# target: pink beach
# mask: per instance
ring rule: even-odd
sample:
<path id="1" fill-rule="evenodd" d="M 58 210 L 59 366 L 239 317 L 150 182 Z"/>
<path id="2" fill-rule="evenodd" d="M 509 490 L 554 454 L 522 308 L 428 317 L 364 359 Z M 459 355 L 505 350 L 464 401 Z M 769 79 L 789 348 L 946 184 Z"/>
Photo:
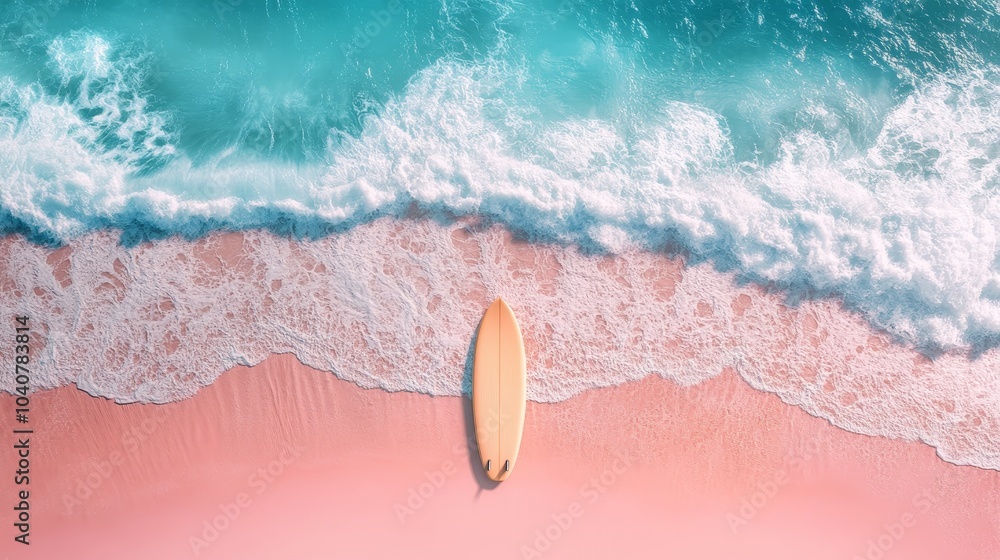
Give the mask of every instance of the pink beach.
<path id="1" fill-rule="evenodd" d="M 237 367 L 190 399 L 164 405 L 121 405 L 66 387 L 36 394 L 37 415 L 45 419 L 33 441 L 31 547 L 15 547 L 5 538 L 2 551 L 10 558 L 460 558 L 941 559 L 994 559 L 1000 555 L 1000 473 L 944 463 L 925 445 L 848 433 L 753 389 L 729 373 L 689 389 L 655 378 L 586 393 L 557 404 L 529 403 L 521 458 L 510 480 L 497 486 L 488 483 L 470 460 L 468 399 L 362 389 L 304 366 L 289 356 L 276 356 L 253 368 Z M 11 507 L 5 507 L 4 526 L 12 526 Z M 4 431 L 14 428 L 4 416 Z M 14 398 L 4 395 L 5 410 Z"/>
<path id="2" fill-rule="evenodd" d="M 937 449 L 990 462 L 993 414 L 956 397 L 925 406 L 909 397 L 930 398 L 948 371 L 966 369 L 970 380 L 988 379 L 998 355 L 941 357 L 933 361 L 890 341 L 834 302 L 819 299 L 788 308 L 779 295 L 736 284 L 722 273 L 637 251 L 615 258 L 582 255 L 571 249 L 517 242 L 499 228 L 380 221 L 325 240 L 294 243 L 261 233 L 218 234 L 192 244 L 172 239 L 123 250 L 110 236 L 94 236 L 53 253 L 7 237 L 1 248 L 6 264 L 34 262 L 34 290 L 2 277 L 4 287 L 32 300 L 34 308 L 51 310 L 36 327 L 33 352 L 66 343 L 50 333 L 70 329 L 81 342 L 69 346 L 47 383 L 61 385 L 31 394 L 30 546 L 13 542 L 16 497 L 5 486 L 0 557 L 54 559 L 566 558 L 994 560 L 1000 556 L 1000 471 L 945 462 Z M 529 398 L 521 454 L 511 478 L 498 486 L 487 481 L 474 459 L 469 398 L 456 396 L 476 318 L 497 290 L 507 290 L 522 323 L 528 356 Z M 191 309 L 214 316 L 219 328 L 266 356 L 254 367 L 234 366 L 220 376 L 192 378 L 191 355 L 212 358 L 235 348 L 195 315 L 185 315 L 159 339 L 152 329 Z M 291 353 L 273 351 L 289 331 L 311 337 L 325 314 L 376 317 L 364 328 L 351 323 L 318 333 L 329 355 L 307 349 L 308 360 L 329 362 L 338 375 L 307 366 Z M 91 394 L 120 394 L 138 401 L 152 387 L 174 387 L 167 404 L 118 403 Z M 936 447 L 905 437 L 863 436 L 844 429 L 862 419 L 873 433 L 934 433 Z M 413 320 L 417 346 L 366 330 Z M 87 350 L 88 337 L 123 326 L 102 353 Z M 444 397 L 404 389 L 410 378 L 435 380 Z M 562 325 L 592 325 L 567 337 L 547 321 L 561 312 Z M 636 374 L 634 360 L 657 364 L 666 375 Z M 264 256 L 281 265 L 282 282 L 267 279 Z M 624 334 L 608 325 L 631 317 L 647 317 Z M 349 276 L 367 300 L 335 287 Z M 454 302 L 434 289 L 454 280 Z M 351 248 L 389 245 L 387 250 L 364 255 Z M 20 427 L 5 413 L 0 424 L 5 433 Z M 418 321 L 439 316 L 449 319 L 427 328 Z M 14 409 L 14 396 L 4 393 L 3 410 Z M 73 311 L 79 293 L 87 304 Z"/>

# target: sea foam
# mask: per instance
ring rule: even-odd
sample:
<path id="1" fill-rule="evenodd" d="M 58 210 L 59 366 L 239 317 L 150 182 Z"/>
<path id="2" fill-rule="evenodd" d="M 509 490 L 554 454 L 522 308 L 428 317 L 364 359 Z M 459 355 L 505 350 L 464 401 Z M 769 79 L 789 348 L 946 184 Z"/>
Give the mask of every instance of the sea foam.
<path id="1" fill-rule="evenodd" d="M 73 37 L 51 45 L 52 62 L 73 86 L 72 95 L 55 98 L 38 89 L 6 80 L 1 88 L 8 115 L 0 118 L 0 164 L 12 171 L 0 196 L 8 231 L 27 231 L 42 239 L 67 240 L 105 226 L 126 231 L 126 241 L 174 234 L 194 237 L 212 229 L 265 228 L 311 238 L 350 228 L 380 215 L 402 215 L 413 203 L 431 212 L 488 216 L 533 239 L 555 241 L 611 253 L 632 246 L 658 251 L 672 245 L 748 280 L 783 287 L 794 297 L 835 296 L 901 341 L 933 352 L 958 348 L 986 349 L 1000 338 L 1000 254 L 997 249 L 1000 124 L 1000 94 L 995 73 L 942 75 L 922 85 L 887 114 L 870 147 L 850 149 L 834 135 L 807 127 L 783 137 L 770 162 L 748 162 L 737 159 L 726 120 L 705 107 L 685 102 L 665 102 L 640 121 L 591 118 L 538 119 L 510 93 L 521 78 L 508 66 L 440 61 L 417 74 L 404 92 L 365 120 L 362 133 L 331 142 L 326 162 L 303 164 L 261 160 L 230 151 L 196 164 L 173 146 L 169 117 L 151 109 L 115 62 L 132 65 L 94 37 Z M 818 119 L 831 112 L 821 105 L 811 107 Z"/>
<path id="2" fill-rule="evenodd" d="M 532 244 L 512 239 L 504 228 L 469 220 L 447 223 L 382 218 L 339 235 L 299 242 L 265 232 L 217 233 L 191 243 L 176 237 L 126 248 L 109 232 L 89 234 L 54 252 L 11 235 L 0 242 L 0 314 L 30 314 L 36 344 L 32 362 L 34 389 L 73 383 L 90 394 L 127 402 L 166 402 L 186 398 L 236 364 L 255 365 L 275 353 L 293 353 L 301 362 L 365 387 L 455 396 L 470 391 L 469 357 L 480 315 L 494 297 L 503 296 L 512 306 L 524 331 L 528 365 L 528 399 L 543 402 L 564 400 L 591 388 L 611 386 L 655 375 L 689 386 L 731 370 L 755 387 L 853 432 L 927 442 L 950 462 L 1000 469 L 1000 351 L 990 351 L 973 360 L 953 353 L 931 360 L 890 340 L 832 300 L 805 301 L 789 307 L 780 295 L 737 283 L 708 264 L 688 265 L 634 247 L 613 258 L 555 244 Z M 12 376 L 0 380 L 0 390 L 14 391 Z M 10 360 L 9 349 L 0 348 L 0 360 Z"/>

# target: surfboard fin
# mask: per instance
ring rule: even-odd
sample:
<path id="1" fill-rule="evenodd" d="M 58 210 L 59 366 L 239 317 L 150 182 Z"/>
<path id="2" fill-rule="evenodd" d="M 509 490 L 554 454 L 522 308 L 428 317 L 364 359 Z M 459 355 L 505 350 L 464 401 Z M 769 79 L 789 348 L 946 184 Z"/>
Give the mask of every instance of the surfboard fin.
<path id="1" fill-rule="evenodd" d="M 491 470 L 491 460 L 487 460 L 486 466 L 486 470 L 489 471 Z"/>
<path id="2" fill-rule="evenodd" d="M 509 472 L 510 470 L 510 461 L 506 459 L 504 469 L 505 472 Z"/>

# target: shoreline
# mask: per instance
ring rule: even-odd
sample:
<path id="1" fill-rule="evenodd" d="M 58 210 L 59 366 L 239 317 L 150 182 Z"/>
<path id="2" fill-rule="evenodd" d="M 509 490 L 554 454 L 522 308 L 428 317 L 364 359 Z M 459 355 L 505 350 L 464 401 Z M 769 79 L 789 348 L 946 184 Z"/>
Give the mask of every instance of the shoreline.
<path id="1" fill-rule="evenodd" d="M 468 367 L 469 343 L 483 308 L 499 294 L 509 300 L 523 326 L 529 368 L 528 399 L 555 403 L 596 387 L 618 385 L 655 375 L 685 386 L 702 383 L 729 368 L 754 387 L 852 432 L 928 442 L 949 462 L 1000 469 L 1000 418 L 988 395 L 1000 390 L 1000 350 L 971 359 L 951 353 L 932 360 L 880 333 L 833 299 L 809 300 L 790 306 L 780 294 L 737 283 L 730 274 L 639 250 L 613 257 L 583 254 L 570 247 L 527 243 L 500 227 L 464 220 L 445 225 L 415 218 L 401 221 L 381 219 L 336 236 L 313 241 L 295 241 L 263 232 L 216 233 L 192 242 L 174 238 L 123 248 L 111 233 L 92 234 L 54 252 L 12 236 L 0 238 L 0 309 L 13 314 L 33 310 L 35 385 L 51 387 L 72 383 L 89 393 L 122 401 L 170 402 L 189 397 L 235 364 L 259 364 L 272 354 L 292 353 L 302 362 L 362 387 L 459 396 L 469 380 L 455 373 Z M 0 346 L 0 360 L 12 359 L 9 347 Z M 11 379 L 0 379 L 0 389 L 12 392 Z M 383 247 L 377 254 L 362 248 Z"/>
<path id="2" fill-rule="evenodd" d="M 234 365 L 263 363 L 271 354 L 292 353 L 303 363 L 363 387 L 458 396 L 465 388 L 469 344 L 484 307 L 499 294 L 511 303 L 526 334 L 525 347 L 529 365 L 528 399 L 555 403 L 594 388 L 620 385 L 655 375 L 685 386 L 701 384 L 725 371 L 734 371 L 752 386 L 852 432 L 928 442 L 949 462 L 1000 469 L 1000 419 L 990 395 L 1000 392 L 1000 350 L 971 359 L 951 353 L 932 360 L 889 339 L 833 299 L 807 300 L 791 306 L 782 295 L 739 283 L 709 266 L 639 251 L 612 257 L 583 254 L 572 248 L 524 242 L 502 228 L 466 221 L 442 224 L 421 220 L 379 220 L 326 239 L 298 242 L 262 232 L 217 233 L 195 241 L 173 239 L 123 248 L 110 233 L 94 234 L 53 252 L 12 236 L 0 237 L 0 309 L 15 314 L 31 309 L 34 323 L 33 383 L 44 388 L 74 384 L 89 393 L 120 401 L 170 402 L 189 397 Z M 12 359 L 10 347 L 0 345 L 0 360 Z M 0 379 L 0 390 L 13 391 L 12 379 Z"/>

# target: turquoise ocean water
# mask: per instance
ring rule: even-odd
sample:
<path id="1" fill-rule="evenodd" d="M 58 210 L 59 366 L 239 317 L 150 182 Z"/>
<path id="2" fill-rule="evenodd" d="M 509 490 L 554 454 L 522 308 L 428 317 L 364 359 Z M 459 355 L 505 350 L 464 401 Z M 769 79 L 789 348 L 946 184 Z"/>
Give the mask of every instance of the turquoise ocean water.
<path id="1" fill-rule="evenodd" d="M 299 237 L 320 237 L 375 219 L 419 210 L 436 216 L 483 215 L 535 241 L 577 244 L 587 251 L 678 250 L 748 280 L 786 289 L 792 297 L 834 295 L 903 342 L 929 349 L 994 347 L 1000 339 L 1000 18 L 996 4 L 974 2 L 583 2 L 368 1 L 343 3 L 282 0 L 125 1 L 11 0 L 0 5 L 0 231 L 55 245 L 103 228 L 120 231 L 125 245 L 176 234 L 193 238 L 212 230 L 262 228 Z"/>

